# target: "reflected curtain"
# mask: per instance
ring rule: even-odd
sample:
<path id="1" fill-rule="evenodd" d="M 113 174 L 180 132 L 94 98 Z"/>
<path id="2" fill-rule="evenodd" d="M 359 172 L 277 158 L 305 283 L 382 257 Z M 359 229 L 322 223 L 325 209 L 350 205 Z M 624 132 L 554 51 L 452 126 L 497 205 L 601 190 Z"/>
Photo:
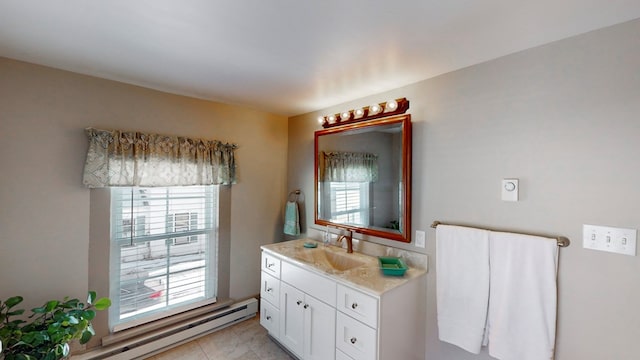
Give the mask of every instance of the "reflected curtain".
<path id="1" fill-rule="evenodd" d="M 370 153 L 338 152 L 321 152 L 320 167 L 321 173 L 320 177 L 321 181 L 342 182 L 376 182 L 378 179 L 378 155 Z"/>
<path id="2" fill-rule="evenodd" d="M 224 143 L 218 141 L 126 131 L 88 128 L 85 131 L 89 139 L 89 146 L 84 169 L 83 182 L 86 187 L 94 188 L 112 186 L 174 186 L 230 184 L 236 184 L 236 166 L 234 154 L 237 145 Z"/>

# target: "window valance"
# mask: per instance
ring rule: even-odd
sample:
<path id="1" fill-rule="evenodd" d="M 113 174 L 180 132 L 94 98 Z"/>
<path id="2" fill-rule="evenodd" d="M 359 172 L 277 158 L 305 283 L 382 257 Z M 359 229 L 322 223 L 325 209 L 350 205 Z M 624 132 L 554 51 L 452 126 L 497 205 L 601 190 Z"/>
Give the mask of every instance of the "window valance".
<path id="1" fill-rule="evenodd" d="M 126 131 L 86 128 L 86 133 L 89 139 L 89 147 L 84 168 L 83 183 L 90 188 L 113 186 L 174 186 L 230 184 L 236 184 L 236 166 L 234 154 L 237 145 L 218 141 Z"/>
<path id="2" fill-rule="evenodd" d="M 340 152 L 322 152 L 320 155 L 320 177 L 322 181 L 343 182 L 376 182 L 378 179 L 378 155 L 370 153 Z"/>

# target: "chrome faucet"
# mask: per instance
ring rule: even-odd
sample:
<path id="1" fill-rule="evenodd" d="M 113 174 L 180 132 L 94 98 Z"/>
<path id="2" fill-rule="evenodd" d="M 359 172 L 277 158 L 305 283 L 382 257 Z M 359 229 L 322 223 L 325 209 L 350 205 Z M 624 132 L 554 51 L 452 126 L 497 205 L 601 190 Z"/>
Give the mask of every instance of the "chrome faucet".
<path id="1" fill-rule="evenodd" d="M 337 238 L 336 242 L 340 243 L 344 238 L 346 240 L 347 248 L 347 253 L 353 253 L 352 230 L 349 230 L 347 231 L 348 235 L 341 235 Z"/>

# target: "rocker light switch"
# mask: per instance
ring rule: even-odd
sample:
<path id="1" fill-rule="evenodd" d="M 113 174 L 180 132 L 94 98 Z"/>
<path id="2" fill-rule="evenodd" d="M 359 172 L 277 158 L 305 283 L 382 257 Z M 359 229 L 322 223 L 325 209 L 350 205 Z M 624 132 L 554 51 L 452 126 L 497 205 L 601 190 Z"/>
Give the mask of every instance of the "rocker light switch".
<path id="1" fill-rule="evenodd" d="M 502 200 L 507 201 L 518 202 L 518 191 L 519 193 L 518 179 L 502 179 Z"/>

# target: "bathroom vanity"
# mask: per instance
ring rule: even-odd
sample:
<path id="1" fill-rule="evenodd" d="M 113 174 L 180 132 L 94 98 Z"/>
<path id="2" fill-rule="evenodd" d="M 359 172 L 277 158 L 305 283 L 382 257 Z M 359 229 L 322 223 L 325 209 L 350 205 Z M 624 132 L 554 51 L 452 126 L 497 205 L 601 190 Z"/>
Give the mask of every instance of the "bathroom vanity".
<path id="1" fill-rule="evenodd" d="M 316 248 L 305 248 L 304 244 L 313 240 L 303 239 L 262 246 L 260 324 L 268 330 L 270 336 L 302 360 L 327 360 L 424 359 L 426 291 L 425 270 L 410 266 L 404 276 L 384 276 L 380 270 L 377 257 L 356 253 L 348 254 L 345 249 L 335 246 L 324 246 L 320 243 Z"/>

